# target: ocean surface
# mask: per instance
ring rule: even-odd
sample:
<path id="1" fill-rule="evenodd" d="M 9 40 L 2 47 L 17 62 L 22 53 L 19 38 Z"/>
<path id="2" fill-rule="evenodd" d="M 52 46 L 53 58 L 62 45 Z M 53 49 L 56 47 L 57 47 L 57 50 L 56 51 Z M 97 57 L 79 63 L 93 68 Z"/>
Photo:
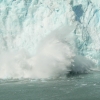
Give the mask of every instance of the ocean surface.
<path id="1" fill-rule="evenodd" d="M 98 72 L 94 73 L 79 75 L 69 75 L 66 77 L 55 79 L 41 80 L 23 79 L 19 80 L 15 79 L 5 80 L 0 80 L 0 100 L 99 100 L 100 98 L 100 73 Z"/>

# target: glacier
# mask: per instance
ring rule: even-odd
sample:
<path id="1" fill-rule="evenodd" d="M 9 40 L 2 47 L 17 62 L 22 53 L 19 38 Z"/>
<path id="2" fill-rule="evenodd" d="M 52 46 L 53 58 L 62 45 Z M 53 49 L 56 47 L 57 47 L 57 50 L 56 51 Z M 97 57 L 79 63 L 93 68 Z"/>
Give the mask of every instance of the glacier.
<path id="1" fill-rule="evenodd" d="M 77 73 L 83 73 L 88 70 L 94 70 L 98 68 L 99 71 L 100 59 L 100 33 L 99 35 L 100 29 L 100 1 L 96 0 L 0 0 L 0 66 L 0 78 L 43 78 L 56 77 L 62 74 L 65 74 L 69 72 L 69 71 L 73 71 Z"/>

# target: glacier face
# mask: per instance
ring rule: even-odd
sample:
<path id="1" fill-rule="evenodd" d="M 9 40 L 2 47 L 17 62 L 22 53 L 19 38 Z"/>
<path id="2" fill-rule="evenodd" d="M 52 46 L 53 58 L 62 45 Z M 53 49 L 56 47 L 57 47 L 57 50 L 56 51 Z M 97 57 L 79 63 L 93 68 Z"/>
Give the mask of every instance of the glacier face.
<path id="1" fill-rule="evenodd" d="M 42 56 L 46 59 L 51 60 L 51 58 L 45 57 L 44 56 L 44 51 L 45 51 L 47 56 L 50 55 L 54 57 L 54 59 L 52 62 L 56 60 L 60 62 L 63 60 L 63 66 L 62 73 L 65 68 L 69 64 L 72 59 L 71 57 L 74 55 L 81 55 L 91 60 L 95 63 L 96 66 L 99 66 L 100 62 L 99 58 L 100 52 L 100 45 L 99 47 L 100 41 L 100 33 L 99 35 L 100 29 L 100 1 L 96 0 L 0 0 L 0 50 L 1 58 L 2 60 L 2 56 L 6 58 L 8 57 L 9 60 L 9 55 L 13 55 L 13 53 L 7 54 L 7 57 L 5 56 L 4 52 L 20 52 L 23 54 L 21 56 L 19 53 L 17 55 L 20 59 L 16 58 L 15 54 L 14 55 L 10 61 L 14 63 L 10 65 L 9 64 L 7 59 L 6 60 L 7 64 L 10 66 L 15 66 L 17 67 L 11 68 L 18 71 L 14 75 L 13 71 L 9 71 L 10 68 L 6 67 L 2 67 L 0 70 L 4 69 L 5 76 L 11 77 L 15 76 L 22 77 L 28 77 L 35 76 L 33 77 L 38 77 L 42 76 L 38 74 L 37 73 L 43 72 L 43 73 L 47 71 L 50 75 L 54 72 L 55 74 L 55 67 L 52 68 L 53 65 L 50 66 L 51 68 L 49 72 L 47 70 L 47 68 L 43 67 L 43 66 L 48 66 L 48 63 L 45 65 L 42 63 L 43 70 L 38 72 L 40 65 L 34 64 L 39 67 L 33 69 L 32 69 L 33 61 L 38 62 L 37 59 L 42 60 Z M 67 47 L 62 43 L 66 42 L 58 38 L 57 40 L 53 37 L 50 38 L 54 38 L 54 41 L 50 40 L 46 41 L 48 45 L 54 43 L 54 45 L 50 47 L 54 48 L 48 53 L 43 49 L 45 48 L 49 48 L 46 43 L 44 48 L 40 48 L 38 47 L 44 39 L 44 38 L 48 36 L 48 34 L 55 34 L 52 31 L 56 30 L 64 26 L 66 26 L 66 31 L 64 27 L 61 33 L 59 34 L 63 34 L 63 32 L 66 32 L 67 43 L 65 43 Z M 54 47 L 60 48 L 60 47 L 64 48 L 68 50 L 68 53 L 62 50 L 57 51 L 57 54 L 51 53 L 53 54 L 49 53 L 52 51 L 56 52 Z M 17 66 L 16 63 L 15 64 L 16 59 L 19 61 L 24 57 L 25 59 Z M 32 57 L 37 54 L 38 50 L 40 53 L 42 49 L 43 52 L 38 54 L 39 55 L 35 58 Z M 21 52 L 29 52 L 29 56 L 25 55 Z M 60 41 L 60 44 L 55 45 L 55 41 L 56 41 L 56 43 Z M 70 54 L 69 56 L 64 57 L 64 52 L 66 55 Z M 59 55 L 62 59 L 58 59 L 57 55 Z M 68 61 L 66 65 L 65 61 L 65 57 Z M 31 74 L 29 74 L 31 70 L 35 75 Z M 43 77 L 45 76 L 49 76 L 49 74 L 44 74 Z M 61 70 L 60 66 L 57 73 Z M 73 27 L 71 33 L 70 27 Z M 26 61 L 27 65 L 23 64 L 23 62 L 25 63 Z M 71 36 L 70 37 L 67 33 L 71 34 Z M 58 66 L 55 62 L 53 63 L 57 66 Z M 75 24 L 74 25 L 76 26 L 69 26 L 71 25 Z M 3 63 L 2 66 L 6 66 Z M 4 77 L 3 73 L 1 76 Z M 69 47 L 69 44 L 73 44 L 71 45 Z M 0 60 L 2 62 L 6 62 L 4 61 Z M 20 73 L 24 73 L 23 74 L 20 75 Z M 25 73 L 28 73 L 27 76 Z M 71 49 L 72 47 L 72 51 L 70 51 Z M 36 71 L 32 71 L 33 70 L 34 69 Z M 39 48 L 40 50 L 37 49 Z M 72 53 L 74 52 L 75 54 Z M 24 71 L 22 70 L 25 69 Z"/>
<path id="2" fill-rule="evenodd" d="M 27 50 L 32 53 L 33 53 L 34 49 L 39 41 L 40 41 L 42 37 L 49 33 L 53 30 L 67 22 L 67 18 L 65 17 L 69 17 L 73 15 L 73 11 L 71 15 L 70 13 L 69 16 L 66 15 L 70 8 L 71 8 L 67 3 L 66 1 L 53 1 L 47 0 L 49 1 L 43 0 L 26 0 L 28 1 L 22 0 L 12 0 L 8 1 L 2 0 L 0 4 L 0 23 L 1 30 L 0 28 L 2 42 L 1 45 L 2 49 L 7 50 L 5 49 L 12 50 L 18 50 L 23 49 Z M 70 22 L 69 20 L 68 24 Z M 67 9 L 68 7 L 68 11 Z"/>
<path id="3" fill-rule="evenodd" d="M 76 19 L 77 17 L 81 20 L 79 20 L 79 23 L 76 29 L 76 32 L 75 32 L 77 36 L 75 37 L 77 37 L 76 44 L 79 49 L 78 49 L 80 53 L 81 54 L 86 56 L 92 60 L 97 64 L 99 64 L 99 57 L 100 47 L 99 45 L 100 41 L 99 37 L 100 37 L 99 31 L 100 33 L 100 16 L 99 18 L 100 13 L 99 6 L 100 8 L 99 2 L 100 4 L 99 0 L 97 3 L 95 0 L 86 0 L 83 2 L 82 2 L 83 0 L 79 0 L 78 5 L 81 5 L 80 8 L 80 9 L 82 9 L 77 11 L 77 6 L 76 7 Z M 77 13 L 78 13 L 78 11 L 84 12 L 83 13 L 82 15 L 81 13 L 80 19 L 79 17 Z M 73 4 L 73 5 L 77 5 L 76 2 L 74 3 Z"/>

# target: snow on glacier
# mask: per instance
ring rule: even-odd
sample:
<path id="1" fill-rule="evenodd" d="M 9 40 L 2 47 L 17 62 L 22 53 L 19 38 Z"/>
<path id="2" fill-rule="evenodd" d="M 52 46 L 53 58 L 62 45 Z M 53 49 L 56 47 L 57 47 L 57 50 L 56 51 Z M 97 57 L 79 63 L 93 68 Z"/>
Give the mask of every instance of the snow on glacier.
<path id="1" fill-rule="evenodd" d="M 100 64 L 99 56 L 100 54 L 100 33 L 99 35 L 100 29 L 100 1 L 96 0 L 0 0 L 0 56 L 1 54 L 0 60 L 1 64 L 0 73 L 1 78 L 22 78 L 20 77 L 29 78 L 46 78 L 52 76 L 57 76 L 58 74 L 65 73 L 70 70 L 74 70 L 75 72 L 79 71 L 83 72 L 83 71 L 88 69 L 91 66 L 99 66 Z M 79 60 L 81 59 L 87 63 L 85 64 L 84 64 Z M 54 62 L 49 65 L 49 61 Z M 46 39 L 49 35 L 51 38 Z M 72 65 L 71 69 L 68 67 Z M 57 51 L 56 48 L 60 48 Z M 94 61 L 95 65 L 92 64 Z M 42 46 L 41 45 L 41 41 L 42 43 L 43 41 Z M 58 36 L 55 34 L 58 33 Z M 44 39 L 46 43 L 44 43 Z M 78 61 L 80 61 L 79 65 Z M 54 37 L 56 36 L 57 38 Z M 90 60 L 92 61 L 87 61 Z M 38 67 L 33 67 L 36 66 Z M 78 67 L 73 67 L 76 66 Z"/>

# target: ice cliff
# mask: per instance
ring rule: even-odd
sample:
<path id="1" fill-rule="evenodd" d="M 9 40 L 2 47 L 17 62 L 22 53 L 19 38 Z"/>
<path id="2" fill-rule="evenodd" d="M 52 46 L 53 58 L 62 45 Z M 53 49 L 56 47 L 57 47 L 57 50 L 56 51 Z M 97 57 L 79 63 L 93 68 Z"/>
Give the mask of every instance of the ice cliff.
<path id="1" fill-rule="evenodd" d="M 70 57 L 74 55 L 73 52 L 75 52 L 75 55 L 79 55 L 83 56 L 89 59 L 94 62 L 96 66 L 100 66 L 100 14 L 100 1 L 98 0 L 0 0 L 0 51 L 1 57 L 0 59 L 4 58 L 5 60 L 5 57 L 8 65 L 8 61 L 6 56 L 3 52 L 10 52 L 11 54 L 7 54 L 12 56 L 12 52 L 27 52 L 32 56 L 36 55 L 38 45 L 40 45 L 44 38 L 49 34 L 55 34 L 52 31 L 56 30 L 63 26 L 67 28 L 64 32 L 70 33 L 72 37 L 70 38 L 69 38 L 67 34 L 66 33 L 66 38 L 68 37 L 69 39 L 68 41 L 71 41 L 72 45 L 71 45 L 73 51 L 68 50 L 71 48 L 65 46 L 64 42 L 63 42 L 58 45 L 50 46 L 54 48 L 54 46 L 58 48 L 60 47 L 60 46 L 65 48 L 69 53 L 66 55 L 70 54 L 71 55 L 67 56 L 67 60 L 72 60 Z M 53 53 L 49 55 L 58 55 L 62 57 L 58 52 L 62 52 L 62 50 L 61 50 L 56 53 L 57 54 Z M 19 73 L 21 73 L 20 67 L 17 73 L 16 73 L 18 77 L 20 77 Z M 26 62 L 26 60 L 21 62 L 20 66 L 32 66 L 30 65 L 22 65 L 22 62 Z M 13 75 L 11 71 L 10 75 L 6 74 L 10 77 L 12 76 L 16 76 L 15 74 Z M 21 76 L 22 77 L 23 77 L 25 72 L 30 73 L 25 70 Z M 25 77 L 29 77 L 33 75 L 33 74 L 29 75 L 29 74 Z M 63 58 L 63 63 L 65 64 L 65 58 Z M 50 36 L 52 37 L 50 38 L 54 38 L 56 42 L 60 39 L 56 41 L 55 37 Z M 50 41 L 46 43 L 55 43 L 53 42 L 49 42 L 53 40 L 50 40 Z M 15 64 L 11 64 L 10 66 L 15 66 Z M 66 45 L 70 45 L 67 41 Z M 56 52 L 55 49 L 51 50 L 52 51 Z M 33 68 L 29 67 L 28 69 L 30 70 Z M 38 77 L 39 74 L 34 74 Z M 44 45 L 49 48 L 47 44 Z M 44 54 L 44 49 L 42 46 L 42 48 Z M 24 57 L 22 56 L 19 58 L 21 59 Z M 3 73 L 9 72 L 8 70 Z M 72 27 L 72 30 L 68 29 Z M 33 61 L 27 61 L 31 63 Z M 11 59 L 12 62 L 16 62 L 14 61 Z M 60 67 L 58 72 L 61 70 Z M 36 73 L 37 70 L 33 72 Z M 67 65 L 62 65 L 62 66 L 66 66 Z M 66 68 L 64 67 L 63 71 Z M 1 74 L 1 78 L 3 77 Z M 48 55 L 47 51 L 46 54 Z M 41 52 L 41 51 L 42 50 L 38 51 Z M 26 56 L 27 55 L 23 56 L 26 57 Z M 4 64 L 1 65 L 4 66 Z M 52 71 L 49 72 L 52 73 Z M 5 70 L 7 69 L 6 67 Z"/>

